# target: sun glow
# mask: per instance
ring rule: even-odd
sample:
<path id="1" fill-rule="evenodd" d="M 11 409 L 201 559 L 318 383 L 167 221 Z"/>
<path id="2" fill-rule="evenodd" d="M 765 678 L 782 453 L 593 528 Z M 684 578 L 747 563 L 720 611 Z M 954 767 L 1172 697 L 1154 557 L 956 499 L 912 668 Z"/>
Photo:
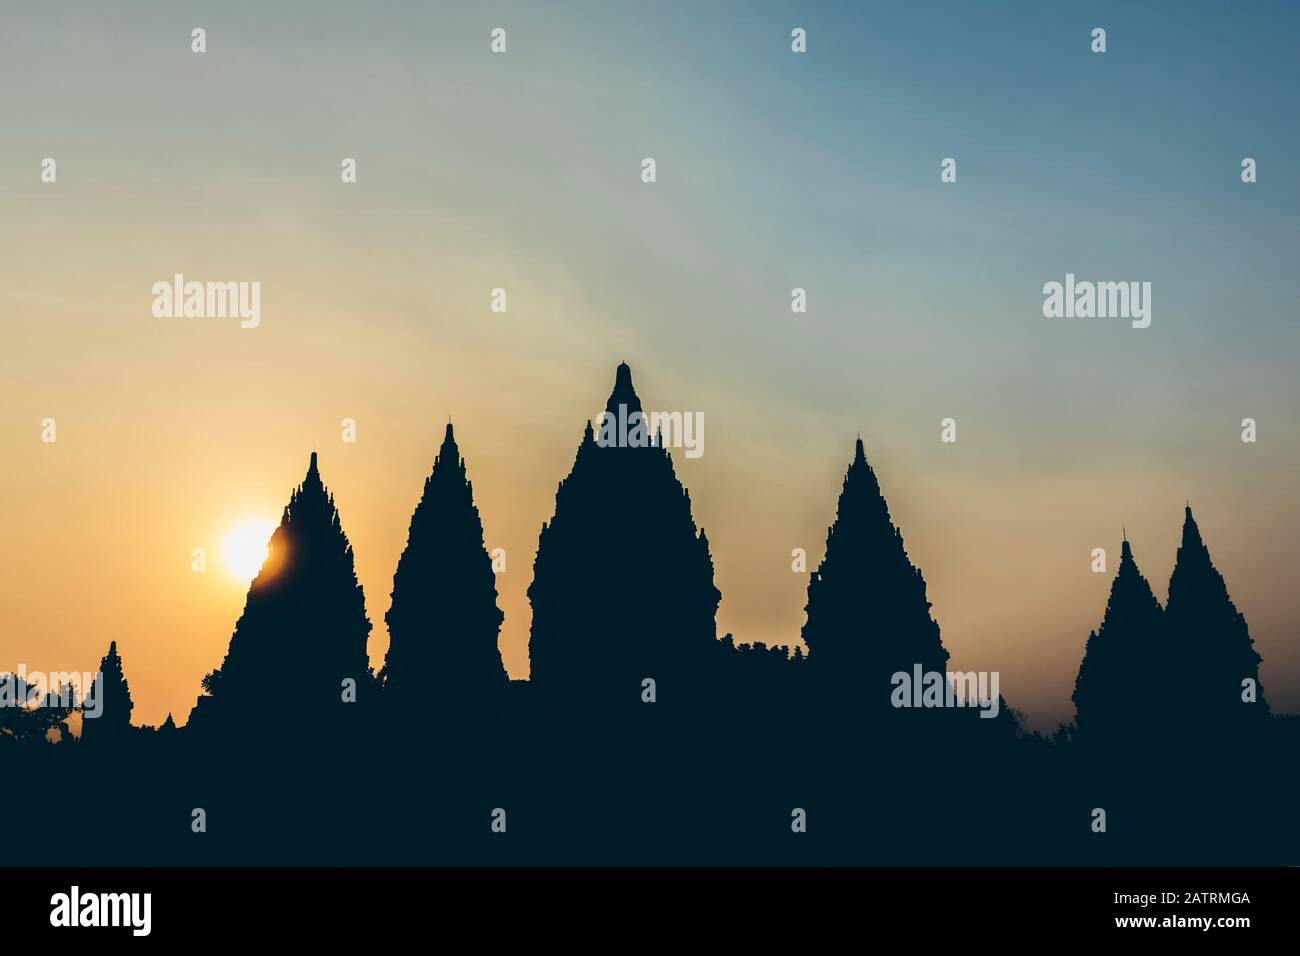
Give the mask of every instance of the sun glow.
<path id="1" fill-rule="evenodd" d="M 274 521 L 254 519 L 242 522 L 231 529 L 224 537 L 222 543 L 222 560 L 227 571 L 243 584 L 248 584 L 256 577 L 268 554 L 268 542 L 277 525 Z"/>

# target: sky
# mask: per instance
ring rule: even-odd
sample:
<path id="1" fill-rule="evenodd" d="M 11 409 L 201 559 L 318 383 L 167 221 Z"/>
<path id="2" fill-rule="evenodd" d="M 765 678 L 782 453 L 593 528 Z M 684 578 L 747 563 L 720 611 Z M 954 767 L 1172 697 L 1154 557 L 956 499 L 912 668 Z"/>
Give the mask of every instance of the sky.
<path id="1" fill-rule="evenodd" d="M 1295 5 L 1276 3 L 400 3 L 76 2 L 12 5 L 0 30 L 0 667 L 89 671 L 116 639 L 142 724 L 184 719 L 242 611 L 245 585 L 221 565 L 221 541 L 244 521 L 275 521 L 315 450 L 352 544 L 372 623 L 371 663 L 382 663 L 391 578 L 447 419 L 454 421 L 491 548 L 504 548 L 502 654 L 512 677 L 526 677 L 531 559 L 587 420 L 603 409 L 618 361 L 628 361 L 646 407 L 703 414 L 706 453 L 674 460 L 714 554 L 721 634 L 778 645 L 798 641 L 808 577 L 790 570 L 794 547 L 816 566 L 858 433 L 929 592 L 953 669 L 999 670 L 1003 695 L 1043 731 L 1072 716 L 1070 693 L 1088 634 L 1101 620 L 1124 529 L 1159 599 L 1165 599 L 1186 500 L 1263 656 L 1262 685 L 1275 710 L 1300 711 L 1300 518 L 1295 254 L 1300 210 Z M 1087 280 L 1151 282 L 1152 323 L 1043 317 L 1043 286 L 1070 273 Z M 152 286 L 179 273 L 192 280 L 260 282 L 261 322 L 154 317 Z M 1258 181 L 1241 182 L 1242 158 L 1256 159 Z M 793 28 L 807 30 L 807 53 L 791 52 Z M 1257 442 L 1240 441 L 1244 417 L 1257 420 Z M 341 182 L 342 159 L 356 159 L 357 182 Z M 1108 550 L 1107 574 L 1091 571 L 1096 547 Z M 956 182 L 940 182 L 940 162 L 956 159 Z M 1093 28 L 1106 29 L 1107 52 L 1091 52 Z M 793 288 L 806 289 L 807 312 L 791 312 Z M 495 27 L 506 29 L 507 52 L 490 52 Z M 942 419 L 955 419 L 957 442 L 940 441 Z M 492 289 L 507 290 L 506 312 L 490 310 Z M 207 572 L 192 572 L 193 548 L 207 550 Z M 643 158 L 656 159 L 656 182 L 641 181 Z M 191 52 L 196 27 L 206 30 L 206 53 Z M 42 182 L 43 159 L 56 160 L 56 182 Z"/>

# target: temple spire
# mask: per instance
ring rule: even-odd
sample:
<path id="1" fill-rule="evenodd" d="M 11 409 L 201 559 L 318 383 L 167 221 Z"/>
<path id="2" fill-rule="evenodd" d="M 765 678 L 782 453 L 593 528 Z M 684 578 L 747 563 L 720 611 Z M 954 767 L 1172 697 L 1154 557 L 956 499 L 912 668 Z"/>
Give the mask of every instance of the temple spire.
<path id="1" fill-rule="evenodd" d="M 589 421 L 569 472 L 557 485 L 553 518 L 542 526 L 528 594 L 532 608 L 529 650 L 530 679 L 534 692 L 565 708 L 585 708 L 599 700 L 599 710 L 643 707 L 637 688 L 649 674 L 663 687 L 672 687 L 675 701 L 708 701 L 708 674 L 717 648 L 715 615 L 721 595 L 714 584 L 709 545 L 692 518 L 690 497 L 675 474 L 670 454 L 645 447 L 610 453 L 607 438 L 643 407 L 633 385 L 630 366 L 620 362 L 596 441 Z M 590 556 L 597 555 L 620 571 L 604 582 L 599 602 L 591 602 Z M 636 520 L 611 520 L 610 503 L 636 502 Z"/>
<path id="2" fill-rule="evenodd" d="M 1160 675 L 1170 665 L 1164 653 L 1163 612 L 1147 581 L 1138 568 L 1125 532 L 1121 560 L 1115 574 L 1100 627 L 1089 634 L 1072 695 L 1076 710 L 1076 725 L 1084 738 L 1094 744 L 1100 741 L 1103 746 L 1150 741 L 1173 715 L 1164 710 L 1164 699 L 1158 695 Z M 1144 691 L 1135 695 L 1127 691 L 1135 685 Z"/>
<path id="3" fill-rule="evenodd" d="M 1222 574 L 1215 567 L 1188 502 L 1179 546 L 1169 585 L 1166 612 L 1179 669 L 1176 680 L 1183 698 L 1197 703 L 1183 715 L 1185 720 L 1196 722 L 1202 732 L 1227 733 L 1230 729 L 1266 719 L 1269 711 L 1259 679 L 1260 655 L 1256 649 L 1245 619 L 1232 601 Z M 1252 698 L 1242 694 L 1246 680 L 1251 681 Z"/>
<path id="4" fill-rule="evenodd" d="M 847 687 L 856 680 L 871 686 L 889 686 L 890 675 L 917 665 L 928 671 L 944 671 L 949 657 L 931 613 L 924 577 L 908 556 L 900 530 L 893 521 L 860 437 L 855 442 L 854 458 L 846 471 L 833 522 L 827 530 L 825 557 L 809 580 L 805 610 L 807 617 L 800 634 L 813 672 L 824 689 L 839 688 L 833 697 L 843 702 L 859 699 Z M 893 712 L 886 694 L 873 699 L 876 713 Z"/>
<path id="5" fill-rule="evenodd" d="M 641 402 L 635 390 L 632 380 L 631 370 L 626 362 L 621 362 L 616 370 L 616 379 L 606 407 L 606 411 L 618 415 L 620 405 L 626 406 L 626 414 L 642 411 Z"/>
<path id="6" fill-rule="evenodd" d="M 411 518 L 407 543 L 394 574 L 390 608 L 385 617 L 391 639 L 381 674 L 385 698 L 407 715 L 437 713 L 464 715 L 492 705 L 494 692 L 507 686 L 509 680 L 497 645 L 503 615 L 498 606 L 493 564 L 485 545 L 481 519 L 449 420 L 443 442 Z"/>
<path id="7" fill-rule="evenodd" d="M 350 704 L 340 693 L 343 680 L 351 680 L 359 701 L 374 687 L 366 647 L 371 624 L 366 614 L 363 589 L 356 578 L 354 556 L 332 496 L 319 474 L 318 455 L 313 449 L 305 479 L 290 494 L 279 528 L 271 535 L 266 560 L 250 585 L 242 615 L 237 621 L 221 666 L 203 678 L 204 691 L 190 719 L 201 732 L 229 736 L 257 736 L 264 730 L 259 721 L 267 673 L 293 673 L 295 701 L 324 736 L 334 732 L 333 722 L 354 720 Z"/>

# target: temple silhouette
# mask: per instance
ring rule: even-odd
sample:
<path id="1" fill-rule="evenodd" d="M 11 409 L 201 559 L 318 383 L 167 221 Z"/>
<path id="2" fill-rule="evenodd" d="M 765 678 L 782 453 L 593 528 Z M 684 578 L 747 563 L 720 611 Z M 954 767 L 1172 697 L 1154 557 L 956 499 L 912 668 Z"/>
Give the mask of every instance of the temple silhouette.
<path id="1" fill-rule="evenodd" d="M 291 681 L 298 704 L 317 725 L 333 726 L 348 720 L 346 705 L 373 697 L 377 683 L 369 665 L 365 644 L 372 627 L 366 613 L 363 591 L 356 578 L 352 552 L 333 499 L 323 484 L 314 451 L 302 484 L 295 489 L 270 540 L 267 559 L 250 586 L 244 612 L 237 623 L 224 662 L 202 680 L 203 691 L 187 725 L 195 734 L 262 736 L 265 732 L 265 710 L 257 703 L 275 691 L 267 681 Z M 345 693 L 350 680 L 352 695 Z"/>
<path id="2" fill-rule="evenodd" d="M 380 675 L 385 702 L 412 715 L 436 709 L 463 716 L 500 708 L 509 680 L 497 643 L 504 614 L 498 609 L 495 576 L 467 472 L 450 424 L 411 520 L 408 541 L 397 566 L 386 620 L 391 640 Z"/>
<path id="3" fill-rule="evenodd" d="M 570 474 L 558 484 L 554 517 L 541 528 L 529 598 L 533 611 L 529 650 L 534 697 L 560 707 L 640 708 L 643 680 L 655 680 L 656 703 L 670 707 L 695 703 L 708 689 L 709 666 L 716 653 L 716 613 L 722 594 L 715 586 L 707 536 L 694 525 L 689 494 L 676 477 L 669 451 L 655 443 L 640 445 L 599 445 L 588 420 Z M 618 417 L 622 405 L 629 416 L 643 411 L 627 365 L 621 363 L 604 412 Z M 596 562 L 607 571 L 592 582 Z"/>
<path id="4" fill-rule="evenodd" d="M 955 682 L 921 569 L 912 562 L 860 437 L 853 448 L 818 568 L 809 576 L 805 623 L 790 647 L 738 644 L 715 625 L 720 599 L 708 540 L 663 443 L 603 445 L 588 420 L 538 540 L 531 585 L 530 680 L 510 681 L 497 645 L 503 617 L 467 465 L 449 422 L 412 515 L 385 617 L 390 647 L 376 671 L 366 650 L 372 629 L 340 510 L 325 485 L 316 452 L 286 505 L 220 664 L 206 675 L 185 725 L 133 726 L 131 693 L 115 642 L 99 664 L 98 710 L 51 687 L 38 706 L 0 706 L 0 757 L 30 781 L 82 781 L 82 787 L 0 788 L 4 819 L 56 835 L 45 850 L 62 863 L 840 864 L 1270 863 L 1291 860 L 1300 843 L 1293 807 L 1300 720 L 1270 712 L 1259 677 L 1261 659 L 1187 505 L 1166 607 L 1157 600 L 1126 537 L 1099 628 L 1088 635 L 1073 694 L 1075 718 L 1052 734 L 1028 733 L 1012 704 L 995 693 L 983 712 Z M 606 413 L 643 411 L 628 365 L 618 365 Z M 898 674 L 936 676 L 902 707 Z M 38 700 L 11 674 L 8 694 Z"/>

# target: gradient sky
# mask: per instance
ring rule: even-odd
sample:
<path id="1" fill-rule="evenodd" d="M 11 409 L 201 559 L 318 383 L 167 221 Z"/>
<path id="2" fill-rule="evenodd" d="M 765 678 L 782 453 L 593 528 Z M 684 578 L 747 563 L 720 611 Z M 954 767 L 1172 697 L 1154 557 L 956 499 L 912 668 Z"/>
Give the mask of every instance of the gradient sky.
<path id="1" fill-rule="evenodd" d="M 790 549 L 803 546 L 815 567 L 858 432 L 928 589 L 954 669 L 1000 670 L 1002 693 L 1044 730 L 1073 715 L 1069 696 L 1087 635 L 1101 620 L 1111 576 L 1090 573 L 1091 549 L 1107 547 L 1113 574 L 1123 526 L 1158 597 L 1165 597 L 1186 498 L 1264 658 L 1262 682 L 1275 709 L 1300 710 L 1300 515 L 1295 264 L 1300 211 L 1296 46 L 1300 14 L 1291 3 L 396 3 L 170 3 L 13 4 L 0 27 L 0 519 L 0 669 L 89 670 L 117 639 L 141 724 L 188 716 L 202 675 L 220 663 L 245 594 L 216 558 L 223 534 L 244 519 L 276 519 L 315 448 L 354 548 L 372 622 L 371 662 L 381 663 L 392 574 L 447 417 L 453 417 L 491 547 L 505 547 L 503 656 L 513 676 L 526 677 L 531 558 L 586 421 L 604 405 L 618 360 L 628 360 L 646 407 L 705 414 L 705 456 L 675 462 L 712 544 L 722 602 L 718 632 L 775 644 L 797 641 L 808 578 L 790 572 Z M 1065 276 L 1152 282 L 1153 324 L 1043 318 L 1042 285 Z M 153 318 L 151 284 L 179 272 L 191 279 L 262 283 L 262 324 Z M 487 35 L 506 28 L 510 52 L 492 56 Z M 340 184 L 341 158 L 356 157 L 359 182 Z M 808 314 L 790 313 L 792 287 L 808 289 Z M 808 54 L 789 52 L 794 26 L 808 29 Z M 1259 182 L 1240 183 L 1243 156 L 1258 159 Z M 508 289 L 508 313 L 488 311 L 493 287 Z M 940 184 L 939 161 L 957 159 L 958 183 Z M 190 572 L 192 548 L 209 549 L 208 573 Z M 957 419 L 957 444 L 939 442 L 940 419 Z M 1089 52 L 1094 26 L 1108 29 L 1108 53 Z M 1258 419 L 1258 444 L 1239 441 L 1245 416 Z M 642 157 L 657 159 L 658 183 L 640 182 Z M 57 159 L 58 183 L 40 183 L 42 158 Z M 189 52 L 193 27 L 207 29 L 207 54 Z M 58 420 L 57 444 L 39 441 L 44 417 Z M 342 418 L 357 419 L 358 442 L 340 442 Z"/>

